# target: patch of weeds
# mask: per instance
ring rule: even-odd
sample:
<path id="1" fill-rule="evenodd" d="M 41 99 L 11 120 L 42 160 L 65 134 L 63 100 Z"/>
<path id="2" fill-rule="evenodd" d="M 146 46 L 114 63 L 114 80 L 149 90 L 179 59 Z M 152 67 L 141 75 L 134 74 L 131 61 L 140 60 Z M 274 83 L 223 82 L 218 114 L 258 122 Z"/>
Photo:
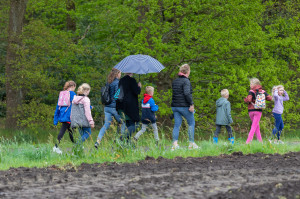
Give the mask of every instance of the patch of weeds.
<path id="1" fill-rule="evenodd" d="M 49 150 L 46 148 L 32 148 L 31 150 L 27 150 L 23 153 L 25 158 L 31 161 L 38 161 L 49 158 L 50 156 L 50 150 Z"/>

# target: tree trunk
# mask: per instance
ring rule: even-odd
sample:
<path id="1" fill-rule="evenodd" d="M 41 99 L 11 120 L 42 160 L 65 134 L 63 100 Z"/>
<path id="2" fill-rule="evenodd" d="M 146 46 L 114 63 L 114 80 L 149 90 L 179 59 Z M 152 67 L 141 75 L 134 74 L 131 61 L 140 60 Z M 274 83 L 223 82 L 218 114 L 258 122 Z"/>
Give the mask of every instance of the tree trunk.
<path id="1" fill-rule="evenodd" d="M 75 19 L 72 18 L 69 13 L 67 13 L 66 24 L 66 25 L 67 30 L 74 31 L 72 32 L 76 31 L 76 24 Z M 73 0 L 66 0 L 66 8 L 68 12 L 71 11 L 75 11 L 75 4 Z"/>
<path id="2" fill-rule="evenodd" d="M 8 29 L 8 43 L 6 59 L 6 116 L 6 120 L 5 127 L 8 129 L 12 129 L 17 128 L 17 124 L 18 118 L 17 119 L 18 111 L 18 106 L 22 104 L 22 98 L 23 100 L 22 92 L 19 85 L 15 82 L 18 80 L 17 74 L 20 69 L 17 65 L 19 59 L 19 55 L 17 53 L 18 49 L 22 43 L 20 36 L 22 33 L 24 18 L 25 13 L 26 9 L 27 0 L 10 0 L 9 24 Z"/>

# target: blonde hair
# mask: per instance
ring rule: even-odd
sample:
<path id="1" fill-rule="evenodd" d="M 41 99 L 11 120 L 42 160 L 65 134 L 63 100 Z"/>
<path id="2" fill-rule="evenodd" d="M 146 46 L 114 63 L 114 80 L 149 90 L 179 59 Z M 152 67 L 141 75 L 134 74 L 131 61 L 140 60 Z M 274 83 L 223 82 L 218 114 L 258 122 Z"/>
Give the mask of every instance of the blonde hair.
<path id="1" fill-rule="evenodd" d="M 108 82 L 109 84 L 112 83 L 119 73 L 120 73 L 122 72 L 117 69 L 113 68 L 112 67 L 112 71 L 111 69 L 109 76 L 108 74 Z"/>
<path id="2" fill-rule="evenodd" d="M 187 64 L 185 64 L 180 67 L 180 72 L 183 72 L 181 73 L 187 74 L 190 70 L 190 66 Z"/>
<path id="3" fill-rule="evenodd" d="M 84 83 L 80 85 L 77 91 L 77 94 L 84 94 L 85 91 L 87 91 L 91 90 L 91 88 L 89 84 L 85 83 Z"/>
<path id="4" fill-rule="evenodd" d="M 280 87 L 281 88 L 284 89 L 284 86 L 282 85 L 278 85 L 277 87 L 278 91 Z"/>
<path id="5" fill-rule="evenodd" d="M 71 81 L 67 81 L 64 86 L 63 89 L 64 90 L 66 90 L 73 86 L 76 87 L 76 83 L 74 81 L 70 80 Z"/>
<path id="6" fill-rule="evenodd" d="M 147 86 L 145 89 L 145 91 L 148 95 L 151 91 L 154 92 L 154 87 L 150 86 Z"/>
<path id="7" fill-rule="evenodd" d="M 250 80 L 250 84 L 255 85 L 253 86 L 257 85 L 261 85 L 260 81 L 258 80 L 260 79 L 255 78 L 251 78 Z"/>
<path id="8" fill-rule="evenodd" d="M 228 89 L 224 89 L 222 90 L 221 91 L 221 96 L 224 97 L 229 96 L 229 92 Z"/>
<path id="9" fill-rule="evenodd" d="M 278 91 L 279 89 L 280 88 L 284 89 L 284 86 L 282 85 L 276 85 L 278 86 L 273 86 L 272 91 L 273 94 L 277 88 Z"/>

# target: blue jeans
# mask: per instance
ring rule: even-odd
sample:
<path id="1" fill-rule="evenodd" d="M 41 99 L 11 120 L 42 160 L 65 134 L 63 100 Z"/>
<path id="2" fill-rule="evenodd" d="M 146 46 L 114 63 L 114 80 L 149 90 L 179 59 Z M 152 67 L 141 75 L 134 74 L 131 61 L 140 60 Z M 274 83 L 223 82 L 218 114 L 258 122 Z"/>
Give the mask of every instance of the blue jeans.
<path id="1" fill-rule="evenodd" d="M 91 134 L 91 128 L 89 127 L 82 127 L 84 128 L 79 128 L 79 132 L 81 136 L 81 143 L 83 143 L 87 138 L 88 140 L 88 138 Z"/>
<path id="2" fill-rule="evenodd" d="M 282 131 L 284 127 L 284 125 L 281 114 L 273 113 L 273 115 L 275 119 L 275 127 L 272 132 L 272 133 L 275 138 L 276 134 L 277 134 L 278 141 L 279 139 L 280 141 L 280 136 Z"/>
<path id="3" fill-rule="evenodd" d="M 188 130 L 189 140 L 190 142 L 194 142 L 194 134 L 195 124 L 194 113 L 189 111 L 189 107 L 172 107 L 173 115 L 174 113 L 174 118 L 175 122 L 173 132 L 173 142 L 176 141 L 178 141 L 180 127 L 182 122 L 182 117 L 184 117 L 186 119 L 189 126 Z"/>
<path id="4" fill-rule="evenodd" d="M 113 120 L 113 118 L 120 124 L 122 124 L 121 129 L 121 133 L 125 131 L 125 125 L 122 121 L 121 117 L 120 116 L 116 110 L 116 108 L 106 107 L 104 109 L 105 117 L 105 121 L 104 125 L 100 130 L 98 136 L 98 140 L 101 140 L 104 135 L 105 134 L 107 130 L 110 126 Z M 119 128 L 118 126 L 118 130 L 119 132 Z"/>

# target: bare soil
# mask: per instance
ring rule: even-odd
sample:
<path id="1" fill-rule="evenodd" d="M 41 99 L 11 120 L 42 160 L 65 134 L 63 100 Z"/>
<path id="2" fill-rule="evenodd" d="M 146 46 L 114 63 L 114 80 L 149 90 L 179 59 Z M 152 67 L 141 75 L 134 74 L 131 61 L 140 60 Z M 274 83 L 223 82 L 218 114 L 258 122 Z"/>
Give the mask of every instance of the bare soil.
<path id="1" fill-rule="evenodd" d="M 131 164 L 126 163 L 122 164 L 113 163 L 97 164 L 83 164 L 75 168 L 67 165 L 64 169 L 54 166 L 46 168 L 12 168 L 6 171 L 0 171 L 0 198 L 118 198 L 217 198 L 300 198 L 300 152 L 293 152 L 283 155 L 276 154 L 270 155 L 260 153 L 254 154 L 244 155 L 240 152 L 235 152 L 231 155 L 222 155 L 217 157 L 187 158 L 177 157 L 174 159 L 165 159 L 160 157 L 156 159 L 149 157 L 142 161 Z"/>

